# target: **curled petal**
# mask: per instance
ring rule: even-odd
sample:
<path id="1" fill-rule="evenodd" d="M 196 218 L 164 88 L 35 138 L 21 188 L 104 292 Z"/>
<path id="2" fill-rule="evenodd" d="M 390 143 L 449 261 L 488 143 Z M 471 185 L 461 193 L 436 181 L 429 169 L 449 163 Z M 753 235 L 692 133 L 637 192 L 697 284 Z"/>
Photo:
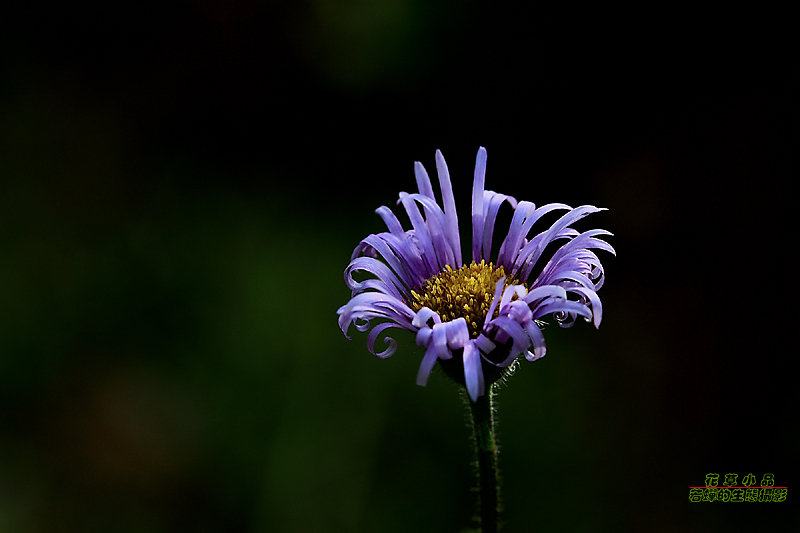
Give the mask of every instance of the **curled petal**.
<path id="1" fill-rule="evenodd" d="M 449 359 L 453 356 L 451 349 L 462 348 L 469 340 L 469 334 L 466 321 L 463 317 L 454 321 L 443 323 L 435 323 L 433 328 L 424 327 L 417 333 L 417 344 L 427 348 L 426 353 L 420 366 L 417 377 L 417 384 L 424 386 L 427 382 L 429 376 L 437 359 Z"/>
<path id="2" fill-rule="evenodd" d="M 502 313 L 508 316 L 517 322 L 524 326 L 527 322 L 532 320 L 532 312 L 529 306 L 523 301 L 517 300 L 510 303 L 507 307 L 503 309 Z"/>
<path id="3" fill-rule="evenodd" d="M 511 285 L 504 290 L 500 303 L 499 308 L 501 313 L 505 313 L 504 308 L 509 305 L 514 295 L 517 295 L 518 298 L 524 298 L 527 294 L 527 290 L 524 286 L 520 285 Z"/>
<path id="4" fill-rule="evenodd" d="M 369 235 L 361 242 L 369 245 L 377 251 L 393 271 L 407 287 L 415 286 L 420 280 L 413 276 L 407 267 L 410 263 L 410 258 L 404 257 L 403 250 L 400 246 L 400 241 L 392 237 L 392 234 L 384 233 L 379 235 Z M 390 241 L 394 246 L 390 246 Z"/>
<path id="5" fill-rule="evenodd" d="M 436 356 L 441 359 L 449 359 L 453 356 L 449 351 L 447 344 L 447 323 L 434 324 L 433 331 L 432 345 L 435 346 Z"/>
<path id="6" fill-rule="evenodd" d="M 551 203 L 540 207 L 534 210 L 530 209 L 535 205 L 531 204 L 526 209 L 524 219 L 518 220 L 516 226 L 513 221 L 507 238 L 506 253 L 503 262 L 498 257 L 498 263 L 510 267 L 509 271 L 516 275 L 522 265 L 524 259 L 527 255 L 525 251 L 529 252 L 536 248 L 536 244 L 531 247 L 528 246 L 529 242 L 538 241 L 544 236 L 541 234 L 530 241 L 527 240 L 527 236 L 535 223 L 544 215 L 554 210 L 561 209 L 571 210 L 572 208 L 565 204 L 555 203 Z"/>
<path id="7" fill-rule="evenodd" d="M 366 257 L 359 257 L 351 261 L 345 270 L 344 275 L 345 282 L 354 294 L 362 291 L 366 288 L 364 282 L 356 282 L 352 275 L 356 271 L 363 271 L 375 275 L 383 283 L 384 289 L 381 291 L 400 299 L 402 298 L 401 294 L 406 290 L 404 285 L 388 266 L 374 258 Z M 376 288 L 373 282 L 372 287 Z"/>
<path id="8" fill-rule="evenodd" d="M 513 345 L 506 364 L 502 364 L 499 366 L 506 366 L 515 358 L 526 350 L 530 345 L 530 339 L 524 328 L 516 321 L 506 316 L 500 316 L 492 321 L 492 325 L 497 327 L 504 331 L 508 337 L 513 339 Z"/>
<path id="9" fill-rule="evenodd" d="M 426 323 L 431 319 L 433 319 L 435 325 L 441 323 L 441 317 L 434 311 L 427 307 L 423 307 L 417 312 L 412 321 L 412 325 L 416 328 L 420 328 L 425 327 Z"/>
<path id="10" fill-rule="evenodd" d="M 568 286 L 562 282 L 575 282 L 570 285 L 579 285 L 593 290 L 595 286 L 593 282 L 585 275 L 573 269 L 575 267 L 565 267 L 564 269 L 554 273 L 546 279 L 546 283 L 549 285 L 554 285 L 556 284 Z"/>
<path id="11" fill-rule="evenodd" d="M 612 235 L 608 232 L 603 230 L 591 230 L 578 235 L 556 251 L 534 284 L 540 283 L 550 283 L 556 271 L 562 271 L 569 266 L 577 270 L 584 270 L 588 273 L 592 272 L 591 264 L 599 264 L 597 257 L 590 249 L 601 249 L 615 254 L 613 247 L 604 241 L 594 237 L 598 235 Z M 586 287 L 593 288 L 594 284 L 590 284 Z"/>
<path id="12" fill-rule="evenodd" d="M 569 313 L 575 314 L 583 316 L 588 320 L 592 320 L 592 311 L 585 305 L 571 301 L 560 301 L 542 305 L 533 310 L 533 318 L 536 319 L 548 314 Z"/>
<path id="13" fill-rule="evenodd" d="M 362 332 L 362 333 L 368 330 L 370 326 L 370 321 L 363 317 L 357 317 L 352 320 L 353 325 L 357 331 Z"/>
<path id="14" fill-rule="evenodd" d="M 476 345 L 482 353 L 488 354 L 496 348 L 496 344 L 493 342 L 483 334 L 481 333 L 475 341 L 474 341 Z"/>
<path id="15" fill-rule="evenodd" d="M 595 291 L 597 291 L 602 287 L 604 280 L 604 272 L 602 266 L 600 266 L 598 261 L 596 266 L 592 269 L 591 274 L 591 278 L 595 286 Z"/>
<path id="16" fill-rule="evenodd" d="M 546 352 L 546 346 L 544 337 L 538 325 L 532 320 L 523 325 L 531 340 L 534 348 L 533 354 L 526 352 L 526 359 L 530 361 L 535 361 L 545 356 Z"/>
<path id="17" fill-rule="evenodd" d="M 444 324 L 447 328 L 447 343 L 450 348 L 455 349 L 462 349 L 469 341 L 469 332 L 466 319 L 462 317 L 460 317 L 455 320 Z"/>
<path id="18" fill-rule="evenodd" d="M 528 250 L 523 249 L 515 263 L 515 270 L 519 269 L 520 274 L 519 279 L 526 281 L 533 267 L 541 256 L 546 246 L 558 238 L 568 236 L 564 232 L 574 230 L 569 230 L 568 225 L 579 220 L 587 215 L 604 210 L 593 206 L 581 206 L 570 211 L 564 215 L 553 224 L 550 229 L 543 233 L 540 238 L 531 240 L 536 242 L 536 246 Z M 525 248 L 532 247 L 530 242 Z"/>
<path id="19" fill-rule="evenodd" d="M 590 301 L 593 317 L 593 323 L 596 328 L 598 328 L 602 319 L 602 304 L 598 296 L 595 291 L 582 287 L 575 287 L 568 290 L 580 294 Z"/>
<path id="20" fill-rule="evenodd" d="M 366 331 L 370 327 L 369 320 L 375 318 L 388 319 L 404 329 L 415 330 L 411 323 L 415 313 L 401 301 L 391 296 L 377 292 L 368 292 L 356 295 L 348 303 L 337 310 L 339 325 L 346 337 L 349 326 L 352 322 L 359 331 Z"/>
<path id="21" fill-rule="evenodd" d="M 424 327 L 418 330 L 415 341 L 418 346 L 427 347 L 430 345 L 433 333 L 432 329 L 428 327 Z"/>
<path id="22" fill-rule="evenodd" d="M 525 303 L 533 305 L 535 302 L 549 298 L 562 299 L 567 300 L 567 294 L 564 288 L 557 285 L 546 285 L 531 289 L 524 298 Z"/>
<path id="23" fill-rule="evenodd" d="M 387 337 L 384 339 L 384 343 L 390 346 L 384 351 L 379 353 L 375 351 L 375 343 L 379 335 L 386 329 L 392 327 L 400 327 L 399 325 L 392 323 L 383 323 L 375 326 L 369 334 L 367 341 L 367 346 L 370 352 L 380 358 L 384 359 L 393 355 L 396 351 L 397 347 L 397 343 L 393 338 Z"/>

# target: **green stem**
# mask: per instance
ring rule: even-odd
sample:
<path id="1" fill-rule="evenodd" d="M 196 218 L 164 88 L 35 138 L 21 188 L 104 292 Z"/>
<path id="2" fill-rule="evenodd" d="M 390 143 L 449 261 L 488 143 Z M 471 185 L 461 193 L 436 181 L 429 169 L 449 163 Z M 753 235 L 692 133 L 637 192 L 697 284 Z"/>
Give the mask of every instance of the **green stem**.
<path id="1" fill-rule="evenodd" d="M 493 404 L 494 386 L 489 386 L 485 394 L 479 397 L 476 402 L 466 399 L 470 406 L 471 419 L 473 428 L 473 435 L 476 455 L 479 503 L 479 517 L 480 529 L 482 533 L 497 533 L 499 529 L 499 514 L 498 510 L 499 498 L 498 469 L 497 456 L 498 450 L 495 436 L 494 423 L 494 408 Z"/>

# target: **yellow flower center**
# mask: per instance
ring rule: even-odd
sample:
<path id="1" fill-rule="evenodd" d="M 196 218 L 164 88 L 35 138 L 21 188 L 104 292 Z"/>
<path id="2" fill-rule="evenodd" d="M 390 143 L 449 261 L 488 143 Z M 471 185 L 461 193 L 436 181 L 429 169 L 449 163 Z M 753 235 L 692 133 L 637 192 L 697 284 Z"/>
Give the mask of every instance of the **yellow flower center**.
<path id="1" fill-rule="evenodd" d="M 471 338 L 477 338 L 482 328 L 493 299 L 496 285 L 500 278 L 506 275 L 502 266 L 495 268 L 491 262 L 487 265 L 483 259 L 479 265 L 473 261 L 470 265 L 466 265 L 455 271 L 449 266 L 425 282 L 421 289 L 421 294 L 411 290 L 412 300 L 409 305 L 415 312 L 426 306 L 438 313 L 444 323 L 462 317 L 466 319 Z M 509 275 L 504 282 L 504 289 L 510 285 L 517 284 Z M 499 314 L 499 309 L 495 309 L 493 318 Z"/>

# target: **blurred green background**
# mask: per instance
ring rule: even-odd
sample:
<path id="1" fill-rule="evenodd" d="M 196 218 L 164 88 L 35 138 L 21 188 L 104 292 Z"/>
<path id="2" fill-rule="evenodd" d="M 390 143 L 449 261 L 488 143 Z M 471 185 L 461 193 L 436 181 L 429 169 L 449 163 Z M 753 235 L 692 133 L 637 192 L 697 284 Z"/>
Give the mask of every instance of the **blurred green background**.
<path id="1" fill-rule="evenodd" d="M 799 525 L 792 495 L 798 480 L 794 324 L 793 222 L 786 222 L 798 138 L 797 51 L 778 14 L 728 15 L 650 11 L 581 13 L 539 5 L 518 12 L 480 2 L 425 3 L 417 0 L 262 2 L 243 0 L 221 3 L 185 0 L 178 2 L 36 4 L 3 9 L 0 24 L 0 532 L 348 532 L 465 531 L 472 512 L 469 438 L 457 389 L 436 373 L 424 389 L 414 384 L 421 353 L 401 331 L 398 354 L 382 362 L 367 352 L 363 333 L 348 342 L 337 327 L 335 310 L 350 297 L 341 277 L 354 246 L 367 234 L 385 230 L 374 210 L 414 187 L 413 162 L 419 160 L 432 172 L 437 147 L 449 161 L 463 233 L 468 227 L 473 164 L 479 145 L 488 148 L 487 187 L 523 200 L 607 206 L 580 227 L 610 229 L 618 257 L 602 256 L 607 273 L 602 327 L 547 328 L 548 358 L 521 367 L 498 398 L 506 531 L 651 531 L 788 530 Z M 689 503 L 688 487 L 702 485 L 707 473 L 774 473 L 777 484 L 790 487 L 789 501 L 775 504 Z"/>

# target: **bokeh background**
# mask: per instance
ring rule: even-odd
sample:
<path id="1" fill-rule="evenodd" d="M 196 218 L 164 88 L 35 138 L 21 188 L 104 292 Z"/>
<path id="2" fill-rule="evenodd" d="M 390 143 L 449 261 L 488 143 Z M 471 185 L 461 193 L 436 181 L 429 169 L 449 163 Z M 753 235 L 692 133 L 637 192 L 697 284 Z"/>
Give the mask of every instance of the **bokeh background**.
<path id="1" fill-rule="evenodd" d="M 478 1 L 429 3 L 417 0 L 310 0 L 286 2 L 172 0 L 38 4 L 2 9 L 0 40 L 0 532 L 465 532 L 472 512 L 469 437 L 457 389 L 437 373 L 424 389 L 413 384 L 421 355 L 402 333 L 398 353 L 384 362 L 368 354 L 363 333 L 348 342 L 337 327 L 335 310 L 349 299 L 341 274 L 360 238 L 385 229 L 373 209 L 414 188 L 413 163 L 419 159 L 433 173 L 436 148 L 447 157 L 462 218 L 469 214 L 473 164 L 479 145 L 488 149 L 487 188 L 532 201 L 607 206 L 578 227 L 610 229 L 618 257 L 605 254 L 604 321 L 599 331 L 581 322 L 570 330 L 547 328 L 548 357 L 521 367 L 498 398 L 507 531 L 649 531 L 790 530 L 798 525 L 794 491 L 798 491 L 796 220 L 792 220 L 798 134 L 797 40 L 786 13 L 711 13 L 654 7 L 638 11 L 531 5 L 524 11 Z M 688 487 L 702 485 L 707 473 L 773 474 L 790 495 L 784 503 L 689 503 Z"/>

